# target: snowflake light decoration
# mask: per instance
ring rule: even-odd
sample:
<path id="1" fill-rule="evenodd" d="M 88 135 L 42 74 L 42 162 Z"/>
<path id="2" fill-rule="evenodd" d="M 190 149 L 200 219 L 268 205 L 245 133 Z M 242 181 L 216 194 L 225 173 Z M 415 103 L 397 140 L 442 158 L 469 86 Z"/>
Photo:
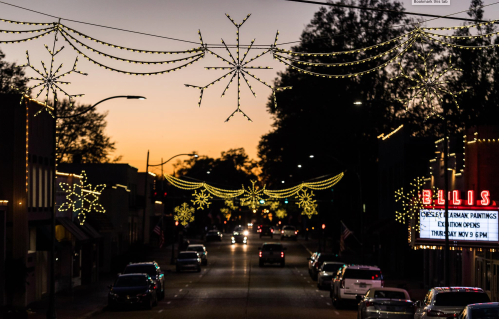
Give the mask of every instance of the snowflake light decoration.
<path id="1" fill-rule="evenodd" d="M 425 183 L 424 178 L 420 177 L 416 177 L 410 185 L 412 188 L 408 192 L 404 192 L 403 187 L 395 192 L 395 202 L 402 202 L 402 211 L 395 211 L 396 215 L 395 220 L 403 224 L 409 223 L 411 220 L 415 220 L 415 224 L 412 228 L 419 232 L 420 228 L 420 220 L 419 211 L 428 207 L 428 205 L 423 205 L 422 192 Z M 432 194 L 432 205 L 434 204 L 437 198 L 438 190 L 436 187 L 433 187 Z"/>
<path id="2" fill-rule="evenodd" d="M 60 50 L 54 51 L 50 50 L 46 44 L 45 47 L 51 56 L 50 66 L 48 69 L 42 60 L 41 63 L 43 67 L 43 71 L 38 70 L 30 61 L 29 52 L 26 50 L 27 63 L 20 67 L 28 67 L 38 73 L 39 77 L 28 77 L 29 80 L 39 81 L 39 83 L 28 88 L 28 90 L 39 89 L 38 93 L 34 96 L 37 98 L 45 91 L 45 106 L 36 113 L 35 116 L 46 109 L 48 113 L 54 116 L 48 104 L 49 102 L 49 97 L 52 93 L 54 102 L 58 102 L 57 93 L 60 92 L 67 97 L 71 106 L 74 103 L 73 98 L 83 96 L 83 94 L 71 95 L 61 88 L 61 85 L 69 85 L 71 82 L 61 81 L 62 78 L 73 73 L 77 73 L 83 75 L 88 75 L 85 73 L 81 72 L 76 69 L 78 60 L 76 56 L 75 62 L 71 70 L 62 73 L 60 72 L 63 65 L 62 63 L 56 69 L 54 64 L 55 60 L 55 56 L 63 50 L 64 46 L 59 49 Z"/>
<path id="3" fill-rule="evenodd" d="M 302 215 L 306 215 L 309 219 L 311 219 L 313 215 L 317 215 L 318 214 L 317 210 L 318 204 L 308 204 L 310 205 L 305 205 L 303 208 Z"/>
<path id="4" fill-rule="evenodd" d="M 226 200 L 224 201 L 226 202 L 224 202 L 226 206 L 229 210 L 235 210 L 239 207 L 235 205 L 234 200 L 230 199 Z"/>
<path id="5" fill-rule="evenodd" d="M 314 198 L 314 194 L 311 190 L 309 194 L 307 191 L 308 190 L 303 190 L 297 194 L 297 198 L 298 200 L 297 204 L 299 207 L 300 208 L 308 209 L 313 206 L 316 202 L 316 200 Z"/>
<path id="6" fill-rule="evenodd" d="M 276 212 L 276 217 L 280 219 L 282 219 L 286 217 L 287 215 L 287 211 L 284 209 L 278 209 Z"/>
<path id="7" fill-rule="evenodd" d="M 199 209 L 204 210 L 204 206 L 209 207 L 210 203 L 211 205 L 210 199 L 214 198 L 209 193 L 205 193 L 206 190 L 203 189 L 198 193 L 196 189 L 195 192 L 192 196 L 194 197 L 194 199 L 190 201 L 195 205 L 198 205 L 197 209 Z"/>
<path id="8" fill-rule="evenodd" d="M 255 41 L 255 39 L 253 39 L 241 58 L 240 53 L 240 48 L 239 29 L 247 20 L 251 15 L 250 13 L 242 22 L 238 24 L 226 13 L 227 18 L 231 21 L 236 28 L 236 38 L 237 42 L 236 49 L 236 57 L 234 57 L 223 39 L 221 41 L 227 51 L 231 61 L 222 57 L 211 50 L 204 44 L 200 33 L 199 32 L 201 43 L 205 50 L 229 65 L 228 67 L 205 67 L 209 70 L 228 70 L 230 71 L 205 86 L 198 86 L 185 84 L 186 87 L 196 88 L 200 90 L 200 96 L 198 106 L 201 106 L 202 99 L 204 90 L 225 78 L 231 76 L 230 80 L 226 87 L 222 93 L 221 97 L 223 97 L 233 81 L 237 76 L 237 96 L 238 98 L 236 110 L 227 118 L 225 122 L 229 121 L 236 113 L 241 113 L 248 121 L 253 122 L 241 109 L 240 89 L 241 77 L 247 85 L 252 94 L 256 97 L 256 95 L 246 76 L 251 77 L 271 89 L 273 93 L 274 103 L 276 107 L 276 99 L 275 92 L 293 88 L 291 87 L 275 87 L 267 83 L 251 73 L 247 70 L 260 69 L 273 69 L 267 66 L 249 66 L 248 64 L 270 52 L 275 52 L 279 32 L 276 33 L 274 44 L 268 49 L 245 62 L 245 60 Z"/>
<path id="9" fill-rule="evenodd" d="M 258 206 L 260 204 L 260 200 L 262 200 L 261 194 L 262 195 L 263 194 L 265 190 L 265 186 L 261 189 L 260 190 L 258 186 L 255 186 L 256 181 L 251 180 L 252 186 L 247 188 L 248 189 L 244 189 L 244 184 L 243 186 L 244 192 L 243 197 L 241 200 L 244 206 L 248 206 L 252 208 L 251 209 L 255 210 Z"/>
<path id="10" fill-rule="evenodd" d="M 445 80 L 446 73 L 454 71 L 462 71 L 462 69 L 455 68 L 452 64 L 451 58 L 450 56 L 448 66 L 439 73 L 437 71 L 438 64 L 436 65 L 430 70 L 428 63 L 429 58 L 433 50 L 432 50 L 426 55 L 421 55 L 420 53 L 414 52 L 422 62 L 424 68 L 422 73 L 417 69 L 413 70 L 416 76 L 412 76 L 406 73 L 400 61 L 399 63 L 400 71 L 399 75 L 391 79 L 392 81 L 400 78 L 404 78 L 410 81 L 413 86 L 409 88 L 413 92 L 410 96 L 403 99 L 398 99 L 408 111 L 411 106 L 414 108 L 418 101 L 421 106 L 427 105 L 430 110 L 430 113 L 427 117 L 427 119 L 434 115 L 442 118 L 438 113 L 436 108 L 443 100 L 444 95 L 449 95 L 459 110 L 459 105 L 456 99 L 458 95 L 467 92 L 467 90 L 463 90 L 455 93 L 448 90 L 447 85 L 448 81 Z"/>
<path id="11" fill-rule="evenodd" d="M 185 226 L 189 223 L 194 221 L 194 214 L 195 210 L 194 208 L 189 206 L 187 203 L 183 203 L 183 204 L 174 208 L 175 215 L 174 218 L 175 221 L 179 221 L 183 226 Z"/>
<path id="12" fill-rule="evenodd" d="M 275 201 L 269 201 L 268 203 L 270 210 L 275 211 L 279 208 L 280 204 L 279 201 L 273 200 Z"/>
<path id="13" fill-rule="evenodd" d="M 67 202 L 65 202 L 59 207 L 59 211 L 66 211 L 73 208 L 73 212 L 78 213 L 77 217 L 81 225 L 83 225 L 86 219 L 86 213 L 89 213 L 93 211 L 99 213 L 105 213 L 106 211 L 103 206 L 99 202 L 100 196 L 105 188 L 106 184 L 100 184 L 93 187 L 92 184 L 88 184 L 88 179 L 85 171 L 82 171 L 79 183 L 73 183 L 72 186 L 66 183 L 61 183 L 59 184 L 63 192 L 68 194 L 66 196 Z"/>

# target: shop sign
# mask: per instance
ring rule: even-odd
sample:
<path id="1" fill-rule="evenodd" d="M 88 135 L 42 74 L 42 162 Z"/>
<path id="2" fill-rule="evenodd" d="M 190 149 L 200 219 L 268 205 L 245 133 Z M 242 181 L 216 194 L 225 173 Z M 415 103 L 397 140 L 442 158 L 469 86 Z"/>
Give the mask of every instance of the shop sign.
<path id="1" fill-rule="evenodd" d="M 486 190 L 480 191 L 478 199 L 474 190 L 467 190 L 467 198 L 463 199 L 461 196 L 461 191 L 457 190 L 448 193 L 448 204 L 454 206 L 489 206 L 493 204 L 490 198 L 490 191 Z M 424 189 L 421 194 L 422 198 L 423 205 L 431 206 L 432 205 L 442 206 L 445 205 L 444 190 L 439 190 L 437 194 L 437 199 L 433 201 L 433 191 L 428 189 Z"/>
<path id="2" fill-rule="evenodd" d="M 499 226 L 498 219 L 498 210 L 462 210 L 449 210 L 449 239 L 453 241 L 471 241 L 496 242 L 499 240 L 498 235 Z M 422 209 L 420 212 L 420 239 L 441 240 L 445 239 L 445 212 L 440 209 Z"/>

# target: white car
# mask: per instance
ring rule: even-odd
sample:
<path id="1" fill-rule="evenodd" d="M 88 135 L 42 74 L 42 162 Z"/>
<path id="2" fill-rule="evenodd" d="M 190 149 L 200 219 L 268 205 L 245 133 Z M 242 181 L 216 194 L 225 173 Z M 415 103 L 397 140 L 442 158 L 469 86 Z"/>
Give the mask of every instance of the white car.
<path id="1" fill-rule="evenodd" d="M 208 253 L 205 246 L 201 244 L 191 244 L 187 247 L 187 251 L 194 251 L 198 253 L 201 259 L 202 265 L 207 265 L 208 262 L 207 257 Z"/>
<path id="2" fill-rule="evenodd" d="M 284 225 L 281 232 L 281 240 L 288 238 L 295 240 L 297 240 L 297 236 L 298 232 L 297 233 L 296 227 L 288 225 Z"/>
<path id="3" fill-rule="evenodd" d="M 318 272 L 317 287 L 320 289 L 330 289 L 332 280 L 335 276 L 337 272 L 344 264 L 343 262 L 324 262 L 321 267 L 319 274 Z"/>
<path id="4" fill-rule="evenodd" d="M 384 282 L 380 268 L 375 266 L 353 265 L 348 265 L 343 267 L 340 273 L 338 273 L 336 278 L 331 282 L 331 295 L 333 303 L 336 307 L 340 307 L 347 300 L 353 301 L 357 300 L 357 296 L 364 296 L 369 289 L 375 288 L 384 287 Z"/>
<path id="5" fill-rule="evenodd" d="M 417 301 L 416 306 L 417 308 L 413 319 L 421 319 L 435 317 L 446 317 L 448 318 L 457 317 L 466 306 L 470 304 L 481 303 L 488 303 L 490 300 L 486 292 L 481 288 L 467 287 L 436 287 L 429 290 L 425 297 L 424 301 Z"/>
<path id="6" fill-rule="evenodd" d="M 489 303 L 485 303 L 471 304 L 466 306 L 457 319 L 470 319 L 493 318 L 499 318 L 499 302 L 491 302 Z"/>

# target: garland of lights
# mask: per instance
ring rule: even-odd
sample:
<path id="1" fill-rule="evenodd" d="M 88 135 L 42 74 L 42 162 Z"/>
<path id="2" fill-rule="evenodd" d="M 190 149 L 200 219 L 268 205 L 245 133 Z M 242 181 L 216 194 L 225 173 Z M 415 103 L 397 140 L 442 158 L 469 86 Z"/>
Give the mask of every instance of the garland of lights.
<path id="1" fill-rule="evenodd" d="M 98 213 L 105 213 L 106 211 L 103 206 L 99 202 L 100 196 L 105 188 L 106 184 L 100 184 L 93 187 L 92 184 L 88 184 L 88 179 L 85 171 L 82 170 L 80 182 L 71 184 L 61 182 L 59 184 L 63 192 L 66 193 L 66 201 L 62 203 L 58 210 L 62 212 L 70 210 L 78 214 L 77 218 L 82 226 L 85 222 L 87 213 L 94 211 Z"/>
<path id="2" fill-rule="evenodd" d="M 175 221 L 180 221 L 181 225 L 185 226 L 189 223 L 194 221 L 194 216 L 195 208 L 191 207 L 186 203 L 183 203 L 183 204 L 174 208 L 175 215 L 174 218 Z"/>
<path id="3" fill-rule="evenodd" d="M 251 181 L 252 185 L 247 187 L 243 186 L 238 190 L 234 190 L 217 188 L 203 182 L 196 182 L 186 181 L 171 175 L 164 175 L 166 180 L 172 185 L 183 190 L 194 190 L 192 202 L 196 205 L 198 209 L 204 209 L 204 205 L 209 206 L 210 200 L 214 197 L 224 199 L 227 209 L 234 210 L 237 208 L 233 203 L 234 198 L 241 197 L 241 206 L 247 206 L 255 212 L 259 206 L 267 206 L 274 211 L 278 210 L 279 206 L 279 199 L 284 199 L 295 196 L 298 206 L 303 209 L 303 214 L 310 217 L 317 214 L 317 205 L 312 190 L 324 190 L 332 187 L 344 177 L 344 172 L 337 175 L 320 181 L 302 183 L 296 186 L 290 188 L 278 190 L 267 190 L 265 185 L 261 188 L 256 185 L 256 181 Z"/>
<path id="4" fill-rule="evenodd" d="M 420 177 L 416 177 L 414 181 L 410 183 L 411 188 L 408 192 L 404 192 L 404 188 L 401 188 L 395 192 L 395 202 L 401 202 L 402 206 L 402 211 L 396 211 L 395 213 L 396 215 L 395 220 L 403 224 L 410 223 L 410 221 L 414 221 L 414 226 L 411 227 L 417 231 L 420 231 L 420 218 L 419 211 L 422 209 L 428 208 L 429 205 L 423 205 L 422 191 L 425 183 L 424 178 Z M 435 206 L 438 194 L 438 188 L 433 186 L 432 201 L 432 205 L 429 206 Z"/>
<path id="5" fill-rule="evenodd" d="M 239 30 L 250 16 L 250 14 L 238 25 L 227 13 L 226 15 L 236 28 L 237 45 L 227 45 L 222 38 L 222 46 L 204 43 L 200 31 L 198 31 L 200 43 L 195 47 L 179 51 L 148 50 L 139 48 L 131 48 L 111 43 L 92 37 L 58 22 L 48 23 L 28 22 L 0 19 L 1 22 L 17 25 L 39 26 L 39 29 L 23 30 L 0 30 L 0 33 L 15 34 L 38 33 L 32 37 L 13 40 L 0 40 L 0 43 L 18 43 L 34 40 L 56 32 L 56 42 L 58 33 L 79 54 L 91 62 L 105 69 L 128 75 L 145 76 L 169 73 L 185 68 L 202 59 L 209 53 L 230 66 L 224 67 L 205 67 L 209 70 L 228 70 L 228 72 L 205 86 L 185 85 L 200 90 L 199 107 L 201 104 L 204 90 L 230 76 L 229 82 L 222 93 L 222 98 L 237 76 L 238 93 L 237 109 L 225 120 L 227 121 L 237 113 L 241 113 L 247 120 L 252 121 L 241 109 L 240 92 L 240 85 L 242 80 L 246 83 L 252 95 L 257 96 L 248 80 L 250 77 L 271 89 L 275 107 L 277 106 L 275 93 L 292 87 L 275 87 L 262 80 L 248 70 L 255 69 L 271 69 L 265 66 L 250 66 L 249 63 L 269 53 L 279 62 L 300 73 L 323 78 L 349 78 L 361 76 L 378 71 L 399 60 L 418 41 L 432 41 L 441 45 L 466 50 L 481 50 L 499 47 L 499 43 L 481 46 L 472 46 L 456 44 L 449 41 L 483 38 L 487 38 L 499 35 L 499 32 L 470 36 L 456 36 L 439 34 L 432 31 L 445 31 L 476 28 L 499 23 L 499 20 L 469 25 L 452 27 L 424 28 L 417 26 L 411 31 L 378 44 L 349 50 L 341 51 L 313 53 L 305 52 L 296 52 L 278 47 L 277 43 L 279 32 L 276 34 L 274 42 L 268 45 L 261 45 L 262 52 L 249 60 L 245 61 L 249 51 L 253 49 L 254 38 L 249 45 L 240 45 Z M 156 61 L 134 60 L 103 52 L 81 41 L 87 40 L 109 48 L 127 51 L 139 54 L 160 54 L 189 55 L 177 59 Z M 149 65 L 156 65 L 184 63 L 168 69 L 151 72 L 135 72 L 113 67 L 98 61 L 86 54 L 83 49 L 96 54 L 104 58 L 132 64 Z M 57 78 L 75 72 L 84 74 L 76 70 L 76 62 L 72 71 L 59 75 L 51 67 L 49 72 L 41 73 L 29 63 L 28 55 L 28 66 L 37 72 L 41 77 L 32 79 L 46 83 L 34 86 L 34 88 L 41 86 L 46 89 L 59 90 L 71 99 L 79 95 L 70 95 L 59 88 L 58 84 L 70 84 L 67 82 L 56 82 L 49 86 L 48 80 L 51 76 Z M 347 62 L 326 63 L 304 61 L 293 57 L 309 58 L 326 57 L 332 57 L 362 53 L 362 54 L 381 48 L 387 49 L 374 55 Z M 382 61 L 379 65 L 357 72 L 342 74 L 332 74 L 313 71 L 298 66 L 330 68 L 357 66 L 374 61 Z M 467 90 L 456 93 L 452 93 L 436 86 L 443 83 L 432 81 L 433 89 L 425 89 L 418 84 L 416 79 L 411 79 L 416 85 L 417 95 L 428 96 L 434 95 L 438 100 L 441 93 L 449 94 L 454 97 Z M 230 57 L 227 59 L 214 52 L 215 49 L 225 49 Z M 229 48 L 236 48 L 236 57 L 232 54 Z M 245 53 L 241 56 L 240 49 L 246 47 Z M 401 77 L 410 78 L 401 70 Z M 53 58 L 59 51 L 53 52 L 49 51 Z M 458 69 L 450 67 L 445 71 Z M 424 60 L 428 57 L 419 57 Z"/>

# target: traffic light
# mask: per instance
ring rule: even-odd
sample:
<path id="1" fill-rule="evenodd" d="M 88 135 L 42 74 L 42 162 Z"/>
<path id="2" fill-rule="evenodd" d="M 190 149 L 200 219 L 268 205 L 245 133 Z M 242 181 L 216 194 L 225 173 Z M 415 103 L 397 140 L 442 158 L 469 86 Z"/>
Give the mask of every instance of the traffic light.
<path id="1" fill-rule="evenodd" d="M 322 229 L 324 230 L 326 226 L 325 224 L 322 224 Z"/>
<path id="2" fill-rule="evenodd" d="M 281 225 L 281 221 L 279 221 L 278 224 Z"/>
<path id="3" fill-rule="evenodd" d="M 288 200 L 287 197 L 284 201 L 285 204 L 288 204 Z"/>
<path id="4" fill-rule="evenodd" d="M 227 224 L 227 221 L 224 221 L 224 224 Z"/>
<path id="5" fill-rule="evenodd" d="M 175 221 L 175 226 L 178 226 L 179 225 L 179 221 Z"/>
<path id="6" fill-rule="evenodd" d="M 265 204 L 265 200 L 264 199 L 260 199 L 260 201 L 259 201 L 261 205 Z"/>

